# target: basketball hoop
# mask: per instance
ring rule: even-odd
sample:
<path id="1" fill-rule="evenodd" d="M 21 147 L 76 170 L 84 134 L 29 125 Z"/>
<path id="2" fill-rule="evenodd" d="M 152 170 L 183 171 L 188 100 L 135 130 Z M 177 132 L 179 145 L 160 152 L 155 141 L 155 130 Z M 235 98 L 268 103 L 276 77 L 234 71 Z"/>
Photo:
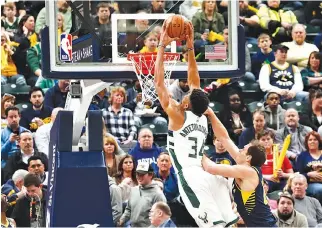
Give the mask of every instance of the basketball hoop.
<path id="1" fill-rule="evenodd" d="M 159 100 L 155 90 L 154 83 L 154 72 L 157 55 L 157 53 L 130 53 L 127 57 L 128 60 L 131 61 L 133 67 L 141 86 L 142 90 L 142 103 L 148 100 L 154 101 Z M 165 84 L 167 88 L 170 84 L 170 79 L 171 73 L 175 65 L 180 58 L 180 54 L 176 53 L 164 53 L 164 72 Z"/>

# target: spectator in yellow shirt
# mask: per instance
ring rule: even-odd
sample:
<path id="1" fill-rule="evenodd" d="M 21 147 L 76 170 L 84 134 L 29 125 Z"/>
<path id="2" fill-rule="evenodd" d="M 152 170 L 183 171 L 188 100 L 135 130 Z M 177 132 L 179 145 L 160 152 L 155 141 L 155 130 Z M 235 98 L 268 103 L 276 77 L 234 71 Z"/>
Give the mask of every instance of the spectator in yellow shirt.
<path id="1" fill-rule="evenodd" d="M 138 52 L 143 53 L 148 53 L 157 52 L 158 50 L 157 46 L 158 42 L 158 34 L 154 32 L 151 32 L 147 34 L 144 41 L 144 45 L 146 45 Z"/>

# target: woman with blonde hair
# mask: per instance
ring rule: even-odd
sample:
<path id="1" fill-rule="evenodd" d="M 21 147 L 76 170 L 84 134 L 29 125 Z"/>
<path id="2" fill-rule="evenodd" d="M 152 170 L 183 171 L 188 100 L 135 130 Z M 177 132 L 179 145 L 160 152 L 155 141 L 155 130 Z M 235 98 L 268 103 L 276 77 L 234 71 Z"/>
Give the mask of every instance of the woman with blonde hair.
<path id="1" fill-rule="evenodd" d="M 203 42 L 204 44 L 213 43 L 216 41 L 216 36 L 217 38 L 221 37 L 221 41 L 223 41 L 223 37 L 218 34 L 218 33 L 222 33 L 225 27 L 225 23 L 223 15 L 219 14 L 217 4 L 215 0 L 204 0 L 202 3 L 202 11 L 200 11 L 195 14 L 192 19 L 192 23 L 194 28 L 194 37 L 196 41 L 195 45 Z"/>
<path id="2" fill-rule="evenodd" d="M 114 137 L 110 136 L 104 136 L 103 139 L 103 149 L 106 166 L 108 170 L 108 175 L 112 177 L 117 173 L 119 158 L 116 154 L 116 153 L 118 149 L 118 145 Z"/>
<path id="3" fill-rule="evenodd" d="M 15 50 L 12 45 L 12 42 L 10 41 L 8 33 L 2 30 L 1 35 L 1 85 L 4 85 L 8 83 L 20 85 L 26 85 L 26 81 L 24 76 L 19 74 L 18 75 L 18 70 L 16 65 L 12 57 L 14 54 L 14 50 Z"/>
<path id="4" fill-rule="evenodd" d="M 65 32 L 64 23 L 64 17 L 62 13 L 57 13 L 57 26 L 58 30 L 57 28 L 58 32 L 57 30 L 58 40 L 57 38 L 58 42 L 58 46 L 60 47 L 60 40 L 61 34 Z"/>

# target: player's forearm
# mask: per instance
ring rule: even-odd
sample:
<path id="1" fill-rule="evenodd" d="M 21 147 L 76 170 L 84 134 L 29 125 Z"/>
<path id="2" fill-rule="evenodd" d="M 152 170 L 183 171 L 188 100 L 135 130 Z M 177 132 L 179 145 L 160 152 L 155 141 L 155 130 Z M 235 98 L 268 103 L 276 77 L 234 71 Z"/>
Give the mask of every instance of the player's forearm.
<path id="1" fill-rule="evenodd" d="M 216 138 L 220 139 L 224 138 L 228 138 L 229 136 L 229 135 L 226 129 L 214 113 L 212 113 L 209 117 L 210 119 L 214 134 L 215 134 Z"/>
<path id="2" fill-rule="evenodd" d="M 155 67 L 155 81 L 156 87 L 157 87 L 164 84 L 164 65 L 163 60 L 164 52 L 164 48 L 163 46 L 159 46 L 158 51 Z M 163 45 L 162 43 L 161 45 Z"/>
<path id="3" fill-rule="evenodd" d="M 193 44 L 189 45 L 187 43 L 188 53 L 188 83 L 191 89 L 196 88 L 200 89 L 200 78 L 195 57 L 195 53 L 193 48 Z"/>

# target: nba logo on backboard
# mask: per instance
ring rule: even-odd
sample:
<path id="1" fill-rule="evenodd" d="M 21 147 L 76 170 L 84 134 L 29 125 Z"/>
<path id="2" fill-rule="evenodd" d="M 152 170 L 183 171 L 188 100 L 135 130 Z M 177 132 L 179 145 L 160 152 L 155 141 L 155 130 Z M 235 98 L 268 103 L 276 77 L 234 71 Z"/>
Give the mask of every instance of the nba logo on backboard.
<path id="1" fill-rule="evenodd" d="M 72 61 L 72 35 L 70 34 L 62 33 L 60 39 L 60 60 L 63 61 Z"/>

